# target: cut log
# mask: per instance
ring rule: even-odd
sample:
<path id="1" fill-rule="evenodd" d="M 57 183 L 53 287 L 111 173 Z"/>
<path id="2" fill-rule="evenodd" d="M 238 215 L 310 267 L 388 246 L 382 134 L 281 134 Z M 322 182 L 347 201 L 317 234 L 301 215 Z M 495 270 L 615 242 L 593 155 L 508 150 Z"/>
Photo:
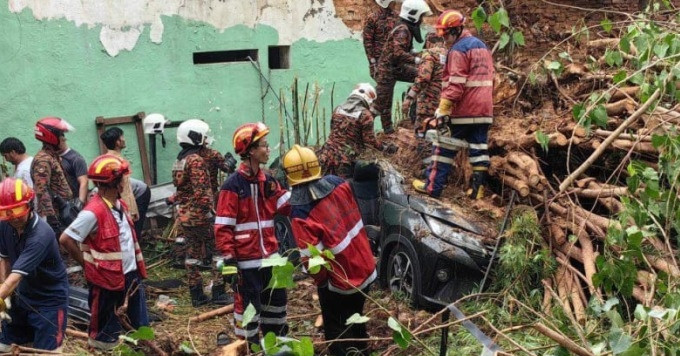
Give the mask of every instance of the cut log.
<path id="1" fill-rule="evenodd" d="M 555 283 L 558 295 L 565 314 L 574 316 L 573 312 L 574 312 L 570 303 L 570 298 L 571 292 L 570 288 L 571 284 L 571 277 L 568 273 L 567 268 L 563 265 L 559 265 L 555 277 Z"/>
<path id="2" fill-rule="evenodd" d="M 601 39 L 597 39 L 588 41 L 586 45 L 588 49 L 605 48 L 614 48 L 618 46 L 621 39 L 617 38 L 603 38 Z"/>
<path id="3" fill-rule="evenodd" d="M 566 220 L 559 218 L 554 221 L 550 226 L 550 234 L 554 243 L 559 246 L 565 244 L 567 241 L 567 236 L 565 232 L 566 224 Z"/>
<path id="4" fill-rule="evenodd" d="M 630 99 L 623 99 L 616 102 L 605 104 L 605 108 L 607 112 L 607 115 L 612 116 L 619 116 L 625 114 L 629 114 L 635 111 L 636 106 L 636 102 Z"/>
<path id="5" fill-rule="evenodd" d="M 513 189 L 522 197 L 529 196 L 530 190 L 526 182 L 525 182 L 504 174 L 500 176 L 500 177 L 504 184 Z"/>
<path id="6" fill-rule="evenodd" d="M 584 270 L 588 289 L 591 295 L 596 296 L 601 302 L 603 298 L 600 290 L 595 287 L 593 283 L 593 277 L 597 271 L 595 261 L 598 255 L 595 251 L 590 237 L 587 235 L 583 225 L 579 226 L 572 222 L 569 229 L 577 236 L 582 252 Z"/>
<path id="7" fill-rule="evenodd" d="M 550 314 L 551 304 L 552 297 L 550 293 L 550 288 L 552 288 L 552 279 L 548 278 L 542 280 L 543 285 L 547 287 L 544 288 L 544 293 L 542 305 L 543 312 L 547 315 L 549 315 Z"/>
<path id="8" fill-rule="evenodd" d="M 86 340 L 89 338 L 88 333 L 73 329 L 69 328 L 66 328 L 66 335 L 71 337 Z"/>
<path id="9" fill-rule="evenodd" d="M 580 356 L 594 356 L 591 352 L 584 348 L 583 348 L 566 336 L 557 331 L 554 330 L 539 322 L 533 325 L 533 328 L 542 334 L 551 339 L 568 350 Z"/>
<path id="10" fill-rule="evenodd" d="M 223 307 L 207 312 L 201 314 L 197 316 L 193 317 L 190 318 L 190 322 L 201 322 L 218 316 L 233 312 L 234 308 L 234 304 L 230 304 Z"/>
<path id="11" fill-rule="evenodd" d="M 659 153 L 657 149 L 653 146 L 651 142 L 639 142 L 628 140 L 621 139 L 617 139 L 612 142 L 612 146 L 619 149 L 626 150 L 631 150 L 638 153 L 650 154 L 655 155 Z"/>
<path id="12" fill-rule="evenodd" d="M 633 87 L 624 87 L 616 88 L 611 95 L 610 100 L 611 101 L 617 101 L 622 99 L 637 98 L 639 94 L 639 89 L 638 85 Z"/>
<path id="13" fill-rule="evenodd" d="M 248 348 L 247 341 L 243 340 L 237 340 L 225 346 L 221 350 L 221 356 L 244 356 L 248 354 Z"/>
<path id="14" fill-rule="evenodd" d="M 655 269 L 664 272 L 673 277 L 680 277 L 680 269 L 676 266 L 670 262 L 663 258 L 657 256 L 645 255 L 645 256 Z"/>
<path id="15" fill-rule="evenodd" d="M 584 296 L 582 299 L 582 292 L 579 281 L 574 274 L 567 270 L 567 276 L 566 274 L 568 284 L 569 296 L 574 312 L 574 316 L 576 320 L 579 324 L 583 325 L 585 324 L 586 316 L 585 306 L 587 302 Z"/>
<path id="16" fill-rule="evenodd" d="M 584 189 L 578 188 L 571 191 L 580 197 L 593 199 L 600 198 L 618 197 L 627 195 L 628 191 L 627 187 L 605 188 L 604 186 L 603 188 L 591 189 Z"/>
<path id="17" fill-rule="evenodd" d="M 635 141 L 651 142 L 653 136 L 649 135 L 639 135 L 624 133 L 619 135 L 620 140 L 621 139 Z M 594 134 L 600 137 L 604 138 L 608 137 L 613 134 L 613 131 L 606 130 L 600 129 L 595 129 Z"/>

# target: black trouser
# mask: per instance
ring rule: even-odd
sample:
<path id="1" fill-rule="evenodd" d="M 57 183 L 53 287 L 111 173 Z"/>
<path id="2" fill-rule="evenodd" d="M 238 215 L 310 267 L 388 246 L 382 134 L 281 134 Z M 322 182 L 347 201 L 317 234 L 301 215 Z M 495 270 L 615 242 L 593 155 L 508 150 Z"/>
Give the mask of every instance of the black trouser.
<path id="1" fill-rule="evenodd" d="M 358 292 L 351 294 L 341 294 L 329 290 L 327 286 L 318 288 L 319 301 L 321 305 L 325 337 L 326 341 L 340 339 L 368 339 L 365 323 L 356 323 L 349 326 L 345 325 L 346 320 L 352 315 L 356 313 L 363 314 L 364 305 L 366 298 L 364 294 Z M 334 356 L 355 355 L 368 355 L 368 346 L 366 341 L 346 341 L 331 343 L 328 349 L 329 353 Z M 363 293 L 368 293 L 368 286 L 363 291 Z"/>
<path id="2" fill-rule="evenodd" d="M 141 240 L 143 227 L 145 222 L 147 210 L 150 203 L 151 195 L 151 191 L 148 185 L 143 194 L 139 197 L 135 198 L 138 209 L 139 216 L 137 221 L 134 224 L 134 226 L 138 240 Z"/>

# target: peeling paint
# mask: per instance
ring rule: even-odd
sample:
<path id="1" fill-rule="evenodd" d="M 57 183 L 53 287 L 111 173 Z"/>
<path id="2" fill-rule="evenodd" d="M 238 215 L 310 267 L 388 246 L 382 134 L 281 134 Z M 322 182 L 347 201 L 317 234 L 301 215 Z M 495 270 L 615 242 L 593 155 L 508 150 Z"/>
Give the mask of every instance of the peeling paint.
<path id="1" fill-rule="evenodd" d="M 357 38 L 358 34 L 352 32 L 337 16 L 333 1 L 318 1 L 318 5 L 304 1 L 276 0 L 258 0 L 252 1 L 232 0 L 47 0 L 9 0 L 8 5 L 10 12 L 17 13 L 29 8 L 37 20 L 65 19 L 73 22 L 78 26 L 85 25 L 91 28 L 101 26 L 100 40 L 109 55 L 115 56 L 123 50 L 133 50 L 146 26 L 150 26 L 150 40 L 155 43 L 161 43 L 164 29 L 162 16 L 179 16 L 185 19 L 204 22 L 211 25 L 220 31 L 236 25 L 243 25 L 252 28 L 259 24 L 271 26 L 279 32 L 279 44 L 290 44 L 302 38 L 319 42 L 352 38 Z"/>

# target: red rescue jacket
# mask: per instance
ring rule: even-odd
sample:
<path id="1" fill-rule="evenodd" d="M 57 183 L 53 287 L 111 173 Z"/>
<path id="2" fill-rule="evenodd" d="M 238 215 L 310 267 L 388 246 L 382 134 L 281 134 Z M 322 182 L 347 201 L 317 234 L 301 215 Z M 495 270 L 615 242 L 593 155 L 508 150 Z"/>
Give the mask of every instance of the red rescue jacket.
<path id="1" fill-rule="evenodd" d="M 123 272 L 122 254 L 119 238 L 119 227 L 108 205 L 99 195 L 95 194 L 84 209 L 93 213 L 97 220 L 97 229 L 86 238 L 81 245 L 84 261 L 84 272 L 87 281 L 108 290 L 117 291 L 125 290 L 125 278 Z M 130 217 L 125 204 L 121 201 L 125 217 L 130 225 L 134 243 L 137 270 L 142 279 L 147 277 L 143 256 L 135 234 L 134 225 Z"/>
<path id="2" fill-rule="evenodd" d="M 483 42 L 470 34 L 469 30 L 464 30 L 459 38 L 453 45 L 449 51 L 443 77 L 441 97 L 451 100 L 454 104 L 450 117 L 453 124 L 493 124 L 493 91 L 494 65 L 491 53 Z"/>
<path id="3" fill-rule="evenodd" d="M 335 255 L 335 260 L 328 260 L 332 268 L 331 272 L 322 267 L 320 272 L 312 275 L 318 285 L 328 282 L 328 288 L 335 292 L 343 294 L 352 294 L 364 288 L 374 281 L 377 275 L 375 265 L 375 261 L 361 217 L 360 211 L 348 183 L 336 176 L 328 175 L 323 178 L 335 186 L 332 192 L 325 197 L 306 205 L 294 205 L 291 212 L 293 235 L 300 249 L 303 256 L 310 257 L 308 245 L 314 246 L 319 250 L 328 249 Z"/>
<path id="4" fill-rule="evenodd" d="M 249 167 L 242 163 L 237 171 L 230 176 L 221 187 L 217 208 L 217 215 L 215 221 L 215 230 L 216 248 L 220 251 L 224 258 L 235 258 L 238 262 L 238 267 L 242 269 L 260 268 L 262 260 L 278 251 L 278 242 L 275 235 L 273 217 L 277 213 L 289 216 L 290 208 L 289 202 L 290 193 L 281 187 L 279 183 L 270 175 L 265 173 L 260 169 L 257 175 L 252 175 Z"/>

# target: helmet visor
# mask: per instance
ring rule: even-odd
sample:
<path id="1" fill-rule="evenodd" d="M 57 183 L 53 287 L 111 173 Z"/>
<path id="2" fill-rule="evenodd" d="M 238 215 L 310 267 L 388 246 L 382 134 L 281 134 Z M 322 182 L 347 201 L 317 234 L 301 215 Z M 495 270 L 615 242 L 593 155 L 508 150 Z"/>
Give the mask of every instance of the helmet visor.
<path id="1" fill-rule="evenodd" d="M 29 204 L 23 204 L 21 205 L 7 209 L 0 209 L 0 221 L 5 221 L 22 217 L 28 213 L 29 209 Z"/>

